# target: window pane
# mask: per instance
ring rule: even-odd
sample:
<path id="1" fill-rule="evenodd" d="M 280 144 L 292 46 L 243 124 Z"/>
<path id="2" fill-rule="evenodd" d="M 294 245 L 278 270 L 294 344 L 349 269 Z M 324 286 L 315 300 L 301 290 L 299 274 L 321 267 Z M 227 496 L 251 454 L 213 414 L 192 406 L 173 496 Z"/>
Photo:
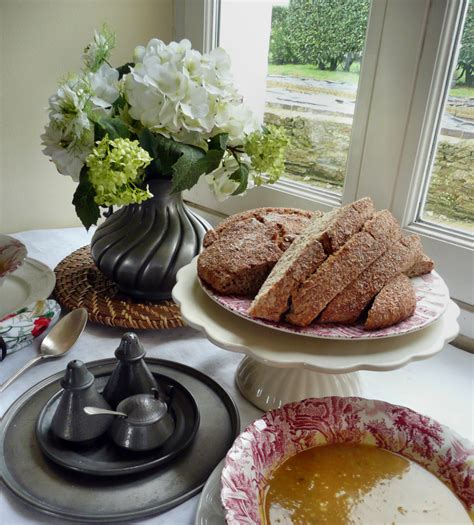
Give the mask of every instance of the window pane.
<path id="1" fill-rule="evenodd" d="M 474 234 L 474 6 L 471 0 L 465 21 L 457 65 L 451 83 L 449 94 L 442 121 L 435 159 L 424 204 L 420 215 L 423 220 L 469 233 Z"/>
<path id="2" fill-rule="evenodd" d="M 285 126 L 291 141 L 286 160 L 286 178 L 342 194 L 362 55 L 368 18 L 369 0 L 255 0 L 251 2 L 242 0 L 221 0 L 220 44 L 229 51 L 238 76 L 243 73 L 261 92 L 265 123 Z M 253 70 L 252 65 L 263 52 L 266 56 L 261 66 L 267 68 L 266 85 L 258 86 L 258 68 Z M 245 67 L 240 72 L 239 65 L 244 54 L 246 58 Z M 233 53 L 236 38 L 239 42 L 239 50 Z M 237 78 L 245 88 L 247 80 Z M 243 26 L 237 23 L 240 17 L 244 18 Z M 234 34 L 236 26 L 240 28 L 238 34 Z M 250 53 L 245 50 L 251 46 Z"/>

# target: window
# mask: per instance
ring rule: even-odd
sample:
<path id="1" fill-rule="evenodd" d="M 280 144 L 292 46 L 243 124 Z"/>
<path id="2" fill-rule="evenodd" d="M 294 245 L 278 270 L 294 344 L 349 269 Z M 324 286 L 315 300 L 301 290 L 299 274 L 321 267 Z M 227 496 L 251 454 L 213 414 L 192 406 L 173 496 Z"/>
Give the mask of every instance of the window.
<path id="1" fill-rule="evenodd" d="M 441 128 L 442 112 L 455 65 L 455 59 L 469 0 L 372 0 L 370 8 L 344 183 L 341 194 L 331 188 L 314 187 L 291 180 L 283 180 L 276 185 L 252 190 L 244 197 L 216 203 L 203 183 L 188 195 L 189 200 L 227 214 L 258 206 L 290 206 L 325 210 L 367 195 L 372 196 L 378 208 L 390 208 L 406 230 L 421 234 L 426 252 L 435 259 L 438 270 L 446 280 L 454 297 L 470 304 L 474 304 L 472 281 L 472 237 L 463 230 L 435 224 L 427 215 L 430 206 L 424 204 L 438 133 Z M 220 29 L 220 41 L 231 54 L 235 76 L 241 83 L 241 90 L 254 109 L 263 113 L 266 89 L 266 74 L 271 23 L 272 0 L 251 1 L 247 0 L 195 0 L 203 6 L 202 12 L 221 9 L 221 22 L 199 36 L 202 43 Z M 233 12 L 226 26 L 226 11 Z"/>
<path id="2" fill-rule="evenodd" d="M 419 207 L 418 220 L 445 227 L 446 231 L 452 230 L 472 235 L 474 231 L 474 69 L 474 2 L 470 0 L 465 20 L 458 52 L 453 54 L 452 61 L 456 64 L 450 82 L 446 87 L 448 94 L 441 120 L 438 141 L 434 151 L 433 165 L 430 176 L 426 178 Z"/>

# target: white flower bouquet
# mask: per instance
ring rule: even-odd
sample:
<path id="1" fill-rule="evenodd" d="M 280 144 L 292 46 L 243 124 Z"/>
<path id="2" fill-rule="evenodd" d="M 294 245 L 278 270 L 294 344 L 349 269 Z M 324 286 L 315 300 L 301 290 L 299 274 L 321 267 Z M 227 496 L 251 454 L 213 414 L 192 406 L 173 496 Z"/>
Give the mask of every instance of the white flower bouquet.
<path id="1" fill-rule="evenodd" d="M 191 188 L 203 174 L 218 199 L 241 194 L 253 186 L 277 181 L 284 168 L 284 150 L 288 143 L 284 130 L 271 126 L 261 127 L 234 87 L 228 54 L 220 47 L 204 55 L 192 48 L 188 40 L 166 44 L 156 38 L 134 50 L 134 62 L 113 69 L 108 60 L 115 43 L 115 36 L 104 25 L 84 51 L 84 69 L 80 74 L 68 76 L 61 82 L 57 91 L 49 100 L 49 120 L 42 138 L 45 153 L 55 164 L 60 173 L 70 176 L 79 183 L 73 199 L 77 214 L 87 229 L 100 218 L 100 207 L 119 206 L 142 202 L 152 196 L 146 184 L 152 177 L 172 180 L 173 190 L 177 192 Z"/>

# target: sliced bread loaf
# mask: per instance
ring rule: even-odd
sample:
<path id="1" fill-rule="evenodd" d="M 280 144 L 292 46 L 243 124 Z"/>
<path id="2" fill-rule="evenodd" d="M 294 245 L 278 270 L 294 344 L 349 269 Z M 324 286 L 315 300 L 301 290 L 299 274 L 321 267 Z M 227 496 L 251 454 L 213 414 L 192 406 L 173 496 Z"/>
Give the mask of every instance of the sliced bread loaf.
<path id="1" fill-rule="evenodd" d="M 249 312 L 251 316 L 277 321 L 288 308 L 291 294 L 296 290 L 300 283 L 304 282 L 315 271 L 328 255 L 336 251 L 355 233 L 359 231 L 367 220 L 374 215 L 375 209 L 371 199 L 366 198 L 318 217 L 314 217 L 304 231 L 287 250 L 275 266 L 252 303 Z"/>
<path id="2" fill-rule="evenodd" d="M 414 313 L 416 306 L 416 295 L 409 277 L 403 274 L 399 274 L 385 285 L 376 297 L 373 304 L 368 313 L 367 319 L 364 325 L 364 329 L 369 330 L 381 329 L 398 323 L 408 318 Z"/>
<path id="3" fill-rule="evenodd" d="M 394 243 L 401 239 L 401 232 L 398 222 L 388 210 L 383 210 L 366 222 L 361 232 L 355 234 L 336 252 L 328 257 L 311 276 L 306 279 L 291 297 L 292 304 L 287 319 L 290 323 L 300 326 L 307 326 L 316 318 L 331 300 L 353 281 Z"/>
<path id="4" fill-rule="evenodd" d="M 422 256 L 422 245 L 419 235 L 413 234 L 401 239 L 392 246 L 380 257 L 373 263 L 356 279 L 331 301 L 322 313 L 318 321 L 324 323 L 355 323 L 364 310 L 376 294 L 392 279 L 398 274 L 406 272 Z"/>

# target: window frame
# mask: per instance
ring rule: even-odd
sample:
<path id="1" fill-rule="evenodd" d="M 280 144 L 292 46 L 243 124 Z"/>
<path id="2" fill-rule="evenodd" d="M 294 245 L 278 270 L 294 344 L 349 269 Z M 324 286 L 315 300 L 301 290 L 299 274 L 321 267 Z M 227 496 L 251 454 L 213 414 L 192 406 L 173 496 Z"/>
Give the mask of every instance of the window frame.
<path id="1" fill-rule="evenodd" d="M 327 210 L 370 194 L 378 208 L 388 208 L 396 215 L 405 231 L 421 235 L 426 252 L 435 259 L 437 268 L 448 284 L 452 296 L 468 304 L 474 304 L 472 281 L 473 255 L 472 244 L 466 235 L 420 220 L 420 195 L 427 182 L 433 163 L 442 114 L 449 90 L 448 85 L 462 31 L 460 25 L 468 6 L 468 0 L 372 0 L 348 156 L 345 182 L 342 195 L 286 180 L 271 186 L 255 188 L 242 197 L 217 202 L 203 181 L 184 195 L 187 200 L 197 205 L 227 215 L 258 206 L 286 206 Z M 175 37 L 189 37 L 196 48 L 207 51 L 218 43 L 220 0 L 175 0 Z M 383 165 L 383 178 L 379 175 Z"/>

